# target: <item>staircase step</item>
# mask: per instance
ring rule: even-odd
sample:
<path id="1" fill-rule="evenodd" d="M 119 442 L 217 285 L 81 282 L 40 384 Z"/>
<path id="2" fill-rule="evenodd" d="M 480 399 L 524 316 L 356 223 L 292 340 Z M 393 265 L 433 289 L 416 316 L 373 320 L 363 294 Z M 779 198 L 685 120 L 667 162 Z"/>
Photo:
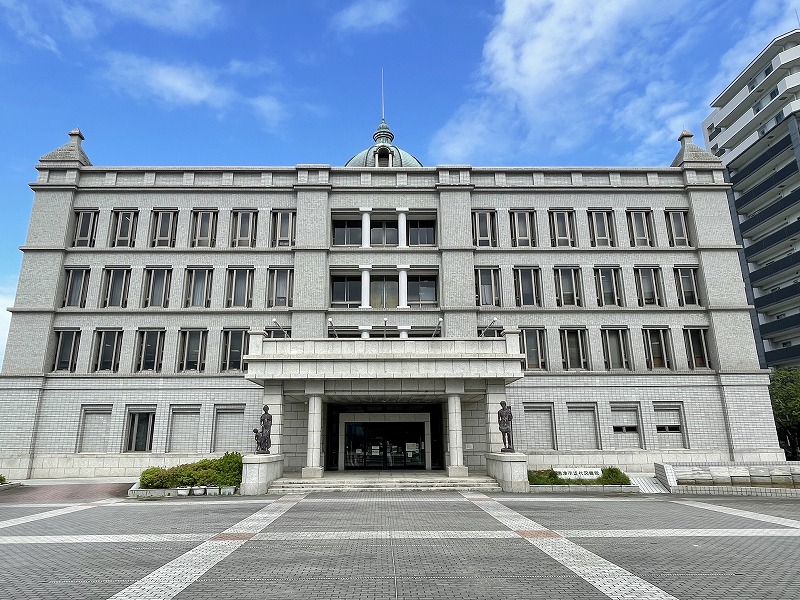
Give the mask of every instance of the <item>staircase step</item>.
<path id="1" fill-rule="evenodd" d="M 343 491 L 341 492 L 364 491 L 475 491 L 492 492 L 501 491 L 499 484 L 492 478 L 484 476 L 473 476 L 464 478 L 436 477 L 395 476 L 343 477 L 337 474 L 319 479 L 305 479 L 294 477 L 283 477 L 275 480 L 269 488 L 267 493 L 275 494 Z"/>

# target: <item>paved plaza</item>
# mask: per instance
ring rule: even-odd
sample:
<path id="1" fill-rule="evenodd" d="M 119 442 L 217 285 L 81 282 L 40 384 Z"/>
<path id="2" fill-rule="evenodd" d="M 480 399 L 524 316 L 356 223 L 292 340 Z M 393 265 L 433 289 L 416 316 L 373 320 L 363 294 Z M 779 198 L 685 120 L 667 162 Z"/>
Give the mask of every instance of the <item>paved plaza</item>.
<path id="1" fill-rule="evenodd" d="M 514 599 L 518 598 L 599 599 L 800 599 L 800 502 L 793 499 L 731 497 L 510 495 L 457 492 L 291 494 L 253 498 L 216 497 L 138 501 L 125 498 L 125 484 L 25 486 L 0 493 L 0 598 L 161 599 L 251 598 L 256 599 Z"/>

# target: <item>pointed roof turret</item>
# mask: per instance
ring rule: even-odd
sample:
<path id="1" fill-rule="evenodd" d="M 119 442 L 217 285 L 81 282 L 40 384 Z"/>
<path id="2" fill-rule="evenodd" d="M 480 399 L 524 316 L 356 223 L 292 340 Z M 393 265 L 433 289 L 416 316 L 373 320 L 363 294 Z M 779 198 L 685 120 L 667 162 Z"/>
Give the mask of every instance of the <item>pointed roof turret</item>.
<path id="1" fill-rule="evenodd" d="M 699 147 L 693 143 L 693 134 L 687 130 L 683 130 L 678 139 L 681 143 L 681 148 L 670 166 L 675 167 L 694 167 L 701 166 L 693 163 L 707 163 L 711 162 L 721 164 L 721 160 L 713 154 Z M 709 168 L 707 164 L 702 166 Z"/>
<path id="2" fill-rule="evenodd" d="M 56 164 L 66 166 L 75 166 L 75 162 L 80 166 L 91 166 L 92 164 L 81 146 L 81 142 L 85 139 L 80 129 L 76 128 L 69 132 L 70 141 L 66 144 L 58 148 L 43 156 L 39 159 L 40 163 L 45 163 L 49 165 Z"/>

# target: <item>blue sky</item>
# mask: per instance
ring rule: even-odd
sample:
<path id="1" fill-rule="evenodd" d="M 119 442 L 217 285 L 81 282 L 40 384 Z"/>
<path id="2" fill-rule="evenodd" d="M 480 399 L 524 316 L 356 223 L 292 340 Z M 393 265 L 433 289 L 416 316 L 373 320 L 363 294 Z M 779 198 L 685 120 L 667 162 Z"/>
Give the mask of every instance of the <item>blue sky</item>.
<path id="1" fill-rule="evenodd" d="M 67 131 L 79 126 L 86 137 L 84 148 L 95 165 L 292 165 L 309 162 L 339 165 L 368 145 L 381 116 L 380 71 L 385 71 L 386 118 L 399 144 L 426 164 L 525 165 L 665 165 L 678 150 L 677 135 L 686 127 L 701 137 L 700 124 L 716 94 L 774 37 L 797 26 L 798 1 L 778 0 L 505 0 L 304 0 L 0 0 L 0 120 L 4 142 L 0 148 L 0 190 L 5 211 L 0 223 L 0 306 L 12 306 L 33 194 L 29 187 L 38 157 L 67 142 Z M 9 314 L 0 315 L 0 348 L 4 348 Z"/>

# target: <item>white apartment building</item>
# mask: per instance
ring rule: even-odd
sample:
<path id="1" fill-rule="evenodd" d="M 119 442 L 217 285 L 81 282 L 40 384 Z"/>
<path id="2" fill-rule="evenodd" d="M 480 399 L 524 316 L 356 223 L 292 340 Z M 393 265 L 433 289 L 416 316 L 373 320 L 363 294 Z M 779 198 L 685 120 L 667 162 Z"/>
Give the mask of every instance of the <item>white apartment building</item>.
<path id="1" fill-rule="evenodd" d="M 393 144 L 393 133 L 382 121 L 371 146 L 340 167 L 307 164 L 290 167 L 104 167 L 91 165 L 76 129 L 67 144 L 39 159 L 34 202 L 0 384 L 0 471 L 11 478 L 135 475 L 148 466 L 177 464 L 230 451 L 254 452 L 253 432 L 264 404 L 274 416 L 271 453 L 283 456 L 285 469 L 315 478 L 332 469 L 431 469 L 455 475 L 486 470 L 486 453 L 502 448 L 496 413 L 504 399 L 514 411 L 515 450 L 527 454 L 530 467 L 615 465 L 629 471 L 652 471 L 653 462 L 782 460 L 770 407 L 767 372 L 759 367 L 720 160 L 694 145 L 686 131 L 672 167 L 580 168 L 425 166 Z"/>

